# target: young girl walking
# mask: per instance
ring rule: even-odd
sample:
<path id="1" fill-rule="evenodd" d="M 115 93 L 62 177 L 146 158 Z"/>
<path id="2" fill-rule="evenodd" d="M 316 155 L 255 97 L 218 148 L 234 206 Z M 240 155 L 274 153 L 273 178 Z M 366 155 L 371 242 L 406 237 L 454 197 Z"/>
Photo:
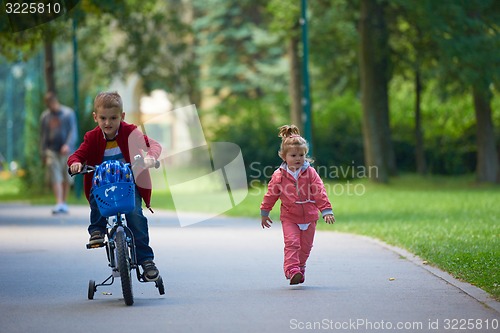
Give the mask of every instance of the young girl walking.
<path id="1" fill-rule="evenodd" d="M 281 147 L 278 154 L 284 162 L 273 174 L 260 207 L 261 211 L 261 222 L 262 228 L 270 228 L 272 221 L 269 214 L 277 200 L 281 199 L 280 216 L 284 238 L 284 269 L 285 277 L 290 280 L 291 286 L 305 282 L 305 268 L 312 246 L 318 218 L 318 211 L 320 211 L 326 223 L 333 224 L 335 220 L 330 202 L 327 196 L 323 182 L 315 170 L 310 164 L 311 160 L 307 158 L 308 148 L 308 143 L 300 134 L 298 128 L 294 125 L 285 125 L 279 128 L 279 135 L 282 139 Z"/>

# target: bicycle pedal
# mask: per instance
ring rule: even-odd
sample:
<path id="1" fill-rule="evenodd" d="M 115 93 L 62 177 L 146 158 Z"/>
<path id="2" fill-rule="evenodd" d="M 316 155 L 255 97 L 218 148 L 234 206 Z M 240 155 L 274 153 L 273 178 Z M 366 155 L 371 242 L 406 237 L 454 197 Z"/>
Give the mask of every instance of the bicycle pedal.
<path id="1" fill-rule="evenodd" d="M 86 244 L 86 248 L 88 249 L 92 249 L 104 247 L 107 244 L 105 243 L 102 243 L 98 244 Z"/>

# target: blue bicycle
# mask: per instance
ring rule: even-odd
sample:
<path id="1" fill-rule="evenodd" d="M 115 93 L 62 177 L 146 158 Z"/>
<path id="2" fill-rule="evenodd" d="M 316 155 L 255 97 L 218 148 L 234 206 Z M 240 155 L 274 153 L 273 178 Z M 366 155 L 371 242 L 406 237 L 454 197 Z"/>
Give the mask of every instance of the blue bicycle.
<path id="1" fill-rule="evenodd" d="M 90 173 L 94 172 L 92 192 L 96 200 L 101 215 L 107 218 L 108 224 L 105 243 L 95 245 L 87 245 L 87 249 L 105 247 L 109 266 L 112 270 L 111 275 L 98 285 L 94 280 L 89 280 L 88 291 L 88 299 L 93 299 L 98 287 L 113 285 L 115 278 L 120 278 L 125 305 L 132 305 L 134 301 L 133 297 L 131 271 L 135 269 L 138 282 L 151 282 L 146 280 L 137 262 L 134 236 L 126 224 L 125 214 L 135 210 L 135 182 L 131 168 L 143 163 L 142 156 L 138 155 L 134 159 L 133 165 L 114 160 L 106 161 L 99 165 L 95 166 L 84 165 L 80 172 L 72 175 Z M 165 293 L 162 277 L 160 276 L 154 282 L 161 296 Z M 154 166 L 158 168 L 159 162 Z"/>

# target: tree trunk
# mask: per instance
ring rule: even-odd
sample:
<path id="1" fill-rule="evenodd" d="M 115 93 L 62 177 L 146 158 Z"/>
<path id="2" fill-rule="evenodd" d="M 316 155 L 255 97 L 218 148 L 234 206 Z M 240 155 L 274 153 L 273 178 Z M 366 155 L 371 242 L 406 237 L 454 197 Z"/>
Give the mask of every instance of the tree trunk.
<path id="1" fill-rule="evenodd" d="M 361 0 L 361 14 L 359 27 L 360 37 L 360 70 L 363 117 L 363 130 L 365 163 L 369 171 L 368 175 L 372 179 L 379 182 L 388 182 L 389 175 L 396 172 L 395 156 L 391 136 L 389 121 L 388 90 L 388 64 L 389 58 L 388 35 L 384 17 L 384 3 L 370 0 Z M 377 172 L 372 172 L 374 166 Z"/>
<path id="2" fill-rule="evenodd" d="M 492 119 L 491 98 L 492 98 L 487 86 L 478 87 L 477 85 L 473 87 L 473 92 L 474 106 L 476 118 L 477 148 L 477 157 L 476 174 L 478 182 L 485 182 L 496 183 L 500 181 L 498 152 L 496 146 L 496 140 L 494 132 L 494 127 Z"/>
<path id="3" fill-rule="evenodd" d="M 53 42 L 52 38 L 48 37 L 44 39 L 45 66 L 45 72 L 46 92 L 52 92 L 57 93 L 56 89 L 55 72 L 54 54 L 53 49 Z"/>
<path id="4" fill-rule="evenodd" d="M 299 59 L 298 50 L 299 38 L 296 36 L 291 36 L 288 45 L 288 54 L 290 70 L 290 82 L 289 86 L 290 106 L 290 114 L 291 122 L 297 126 L 303 134 L 302 107 L 301 81 L 300 74 L 300 68 L 301 68 Z"/>
<path id="5" fill-rule="evenodd" d="M 426 173 L 426 166 L 425 151 L 424 146 L 422 125 L 421 116 L 421 97 L 422 87 L 420 71 L 417 64 L 417 68 L 415 70 L 415 149 L 416 169 L 417 173 L 422 175 Z"/>

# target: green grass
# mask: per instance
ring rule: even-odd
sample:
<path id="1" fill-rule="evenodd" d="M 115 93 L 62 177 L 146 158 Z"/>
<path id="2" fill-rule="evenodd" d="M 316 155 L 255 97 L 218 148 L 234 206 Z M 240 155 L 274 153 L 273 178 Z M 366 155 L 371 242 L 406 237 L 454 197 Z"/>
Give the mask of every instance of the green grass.
<path id="1" fill-rule="evenodd" d="M 434 265 L 450 273 L 457 278 L 482 288 L 498 300 L 500 296 L 500 272 L 499 268 L 500 256 L 500 186 L 477 185 L 471 177 L 420 177 L 411 175 L 394 178 L 389 185 L 375 184 L 365 180 L 335 183 L 325 182 L 333 204 L 337 222 L 331 227 L 322 222 L 317 225 L 319 229 L 354 233 L 377 238 L 389 243 L 406 249 Z M 42 196 L 31 195 L 19 189 L 20 184 L 18 179 L 0 180 L 0 201 L 28 201 L 32 203 L 52 203 L 52 196 L 48 193 Z M 227 215 L 254 217 L 256 224 L 260 222 L 259 213 L 259 206 L 266 189 L 264 186 L 251 186 L 245 200 L 232 209 L 226 212 Z M 153 193 L 152 208 L 174 209 L 174 205 L 170 192 L 164 190 Z M 279 221 L 279 202 L 271 214 L 273 220 Z M 72 197 L 69 202 L 86 204 L 85 198 L 76 199 Z M 193 211 L 201 210 L 199 206 L 192 206 Z M 207 201 L 209 205 L 218 205 L 216 203 Z"/>
<path id="2" fill-rule="evenodd" d="M 449 179 L 433 178 L 423 180 L 410 177 L 402 177 L 389 186 L 366 184 L 366 193 L 358 197 L 339 196 L 333 198 L 337 221 L 336 230 L 366 235 L 380 239 L 390 244 L 405 248 L 432 264 L 450 273 L 454 276 L 484 289 L 498 299 L 500 298 L 500 272 L 499 268 L 500 256 L 500 207 L 500 187 L 476 186 L 467 180 L 453 181 Z M 326 229 L 322 223 L 320 229 Z"/>
<path id="3" fill-rule="evenodd" d="M 51 205 L 55 203 L 54 197 L 48 185 L 45 189 L 31 188 L 24 188 L 26 187 L 18 177 L 4 177 L 0 179 L 0 202 L 23 202 L 31 204 L 46 205 L 46 204 Z M 67 201 L 71 204 L 88 204 L 83 193 L 77 199 L 73 191 Z"/>
<path id="4" fill-rule="evenodd" d="M 20 185 L 21 183 L 19 178 L 12 178 L 8 177 L 5 179 L 1 179 L 0 182 L 1 186 L 0 187 L 0 200 L 8 200 L 12 198 L 17 198 L 19 197 L 20 189 Z"/>

